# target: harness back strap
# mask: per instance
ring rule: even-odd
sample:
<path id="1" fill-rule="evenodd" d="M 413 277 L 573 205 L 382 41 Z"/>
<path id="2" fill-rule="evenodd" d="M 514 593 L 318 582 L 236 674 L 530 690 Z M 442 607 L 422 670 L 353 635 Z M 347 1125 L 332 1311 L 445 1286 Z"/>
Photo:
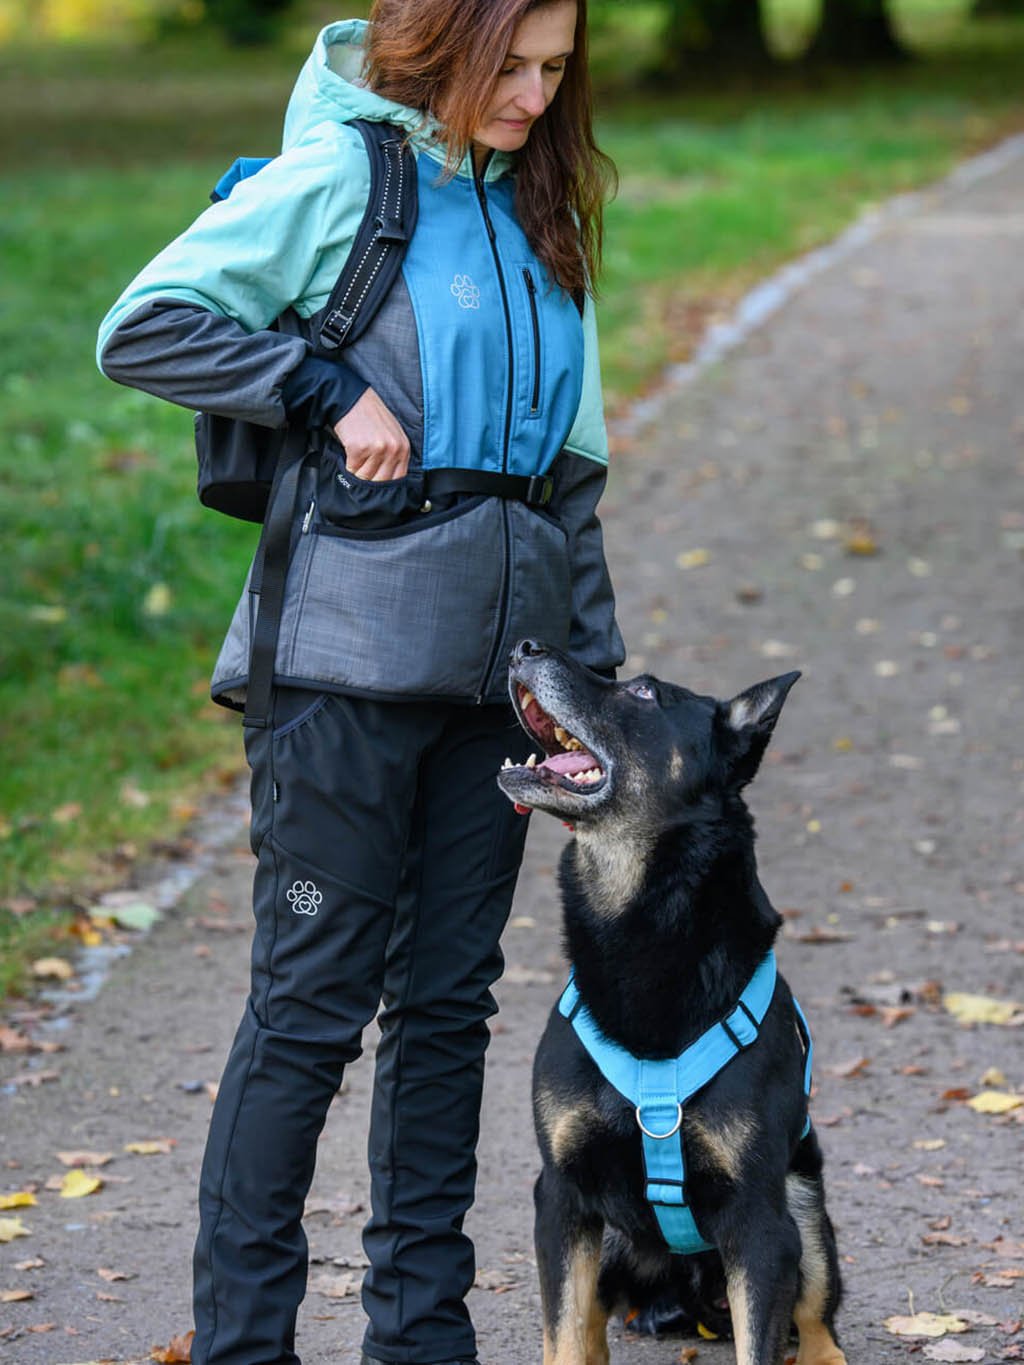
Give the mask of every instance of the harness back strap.
<path id="1" fill-rule="evenodd" d="M 731 1014 L 711 1027 L 677 1057 L 661 1060 L 640 1059 L 605 1037 L 582 1002 L 572 977 L 559 1001 L 559 1012 L 571 1022 L 579 1039 L 607 1081 L 635 1107 L 642 1140 L 647 1199 L 651 1202 L 661 1231 L 672 1253 L 689 1254 L 714 1248 L 701 1235 L 687 1200 L 685 1156 L 681 1130 L 684 1104 L 720 1072 L 738 1053 L 755 1043 L 775 990 L 777 969 L 774 952 L 770 951 L 758 966 Z M 810 1047 L 805 1072 L 805 1093 L 810 1087 Z M 806 1031 L 806 1022 L 797 1006 L 798 1016 Z"/>

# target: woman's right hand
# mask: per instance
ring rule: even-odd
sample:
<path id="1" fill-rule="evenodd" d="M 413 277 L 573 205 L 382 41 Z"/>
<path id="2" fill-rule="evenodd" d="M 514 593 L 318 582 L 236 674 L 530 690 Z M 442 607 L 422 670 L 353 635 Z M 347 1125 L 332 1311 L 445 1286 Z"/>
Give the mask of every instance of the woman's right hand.
<path id="1" fill-rule="evenodd" d="M 335 424 L 334 432 L 344 449 L 347 470 L 360 479 L 377 482 L 402 478 L 407 474 L 410 455 L 410 445 L 407 435 L 391 411 L 372 388 L 368 388 L 348 412 Z"/>

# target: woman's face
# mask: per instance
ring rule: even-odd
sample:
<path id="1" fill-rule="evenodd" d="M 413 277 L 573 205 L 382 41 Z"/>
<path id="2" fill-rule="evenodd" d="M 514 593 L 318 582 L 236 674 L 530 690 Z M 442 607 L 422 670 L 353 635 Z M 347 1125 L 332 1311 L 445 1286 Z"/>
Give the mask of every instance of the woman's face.
<path id="1" fill-rule="evenodd" d="M 505 63 L 495 85 L 487 111 L 472 137 L 474 160 L 479 166 L 490 150 L 516 151 L 526 143 L 533 123 L 545 112 L 561 83 L 566 63 L 573 51 L 577 10 L 576 0 L 555 0 L 526 14 L 514 32 Z"/>

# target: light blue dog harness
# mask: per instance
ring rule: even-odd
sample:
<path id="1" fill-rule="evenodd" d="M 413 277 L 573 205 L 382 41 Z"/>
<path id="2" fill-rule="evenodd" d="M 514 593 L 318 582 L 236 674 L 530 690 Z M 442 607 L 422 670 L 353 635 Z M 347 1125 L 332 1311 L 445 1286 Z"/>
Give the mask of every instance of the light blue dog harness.
<path id="1" fill-rule="evenodd" d="M 687 1200 L 684 1145 L 681 1131 L 684 1105 L 737 1055 L 755 1042 L 775 989 L 777 970 L 774 952 L 770 950 L 754 973 L 731 1014 L 708 1029 L 676 1058 L 653 1060 L 638 1058 L 607 1038 L 600 1031 L 581 999 L 572 976 L 559 1002 L 559 1011 L 572 1025 L 580 1041 L 607 1081 L 634 1106 L 641 1133 L 646 1180 L 646 1197 L 652 1204 L 661 1231 L 672 1254 L 684 1255 L 715 1249 L 701 1235 Z M 806 1020 L 796 1000 L 793 1001 L 806 1047 L 804 1092 L 810 1094 L 812 1047 Z M 811 1129 L 808 1116 L 802 1136 Z"/>

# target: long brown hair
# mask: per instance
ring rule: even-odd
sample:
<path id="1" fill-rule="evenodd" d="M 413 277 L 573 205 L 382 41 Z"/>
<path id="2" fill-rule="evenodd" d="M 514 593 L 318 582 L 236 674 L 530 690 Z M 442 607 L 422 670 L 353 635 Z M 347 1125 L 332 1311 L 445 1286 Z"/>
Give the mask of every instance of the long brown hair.
<path id="1" fill-rule="evenodd" d="M 473 131 L 482 124 L 519 21 L 530 11 L 558 0 L 373 0 L 366 58 L 366 79 L 375 93 L 432 114 L 441 122 L 447 150 L 446 172 L 452 175 L 470 149 Z M 591 86 L 588 72 L 586 0 L 578 0 L 574 47 L 558 89 L 546 112 L 533 124 L 526 144 L 516 155 L 516 214 L 532 248 L 557 284 L 569 292 L 592 291 L 600 269 L 604 203 L 615 183 L 614 165 L 594 142 Z"/>

